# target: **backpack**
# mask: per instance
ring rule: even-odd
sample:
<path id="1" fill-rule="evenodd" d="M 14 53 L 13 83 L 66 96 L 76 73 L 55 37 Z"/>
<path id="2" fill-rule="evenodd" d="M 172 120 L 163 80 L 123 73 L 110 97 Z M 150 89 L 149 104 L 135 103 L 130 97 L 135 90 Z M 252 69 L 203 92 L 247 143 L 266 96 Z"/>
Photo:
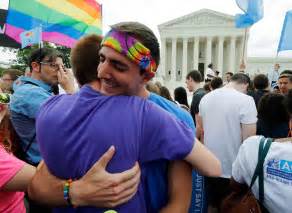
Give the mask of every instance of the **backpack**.
<path id="1" fill-rule="evenodd" d="M 232 192 L 224 199 L 220 208 L 220 212 L 233 213 L 267 213 L 267 210 L 262 204 L 264 200 L 264 188 L 263 165 L 264 161 L 269 149 L 272 142 L 271 138 L 265 139 L 267 138 L 262 137 L 259 145 L 258 158 L 258 162 L 252 178 L 252 180 L 249 186 L 242 184 L 237 183 L 232 177 L 231 180 L 231 186 Z M 257 200 L 251 190 L 251 189 L 258 176 L 259 180 L 259 200 Z"/>

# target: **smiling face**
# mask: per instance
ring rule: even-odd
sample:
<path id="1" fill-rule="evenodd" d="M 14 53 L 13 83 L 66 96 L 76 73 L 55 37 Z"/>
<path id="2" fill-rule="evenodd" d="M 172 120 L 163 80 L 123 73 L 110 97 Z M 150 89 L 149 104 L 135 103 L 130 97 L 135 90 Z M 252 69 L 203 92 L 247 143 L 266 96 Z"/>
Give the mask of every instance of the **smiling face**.
<path id="1" fill-rule="evenodd" d="M 138 95 L 144 87 L 144 83 L 146 82 L 145 74 L 140 74 L 140 69 L 138 65 L 132 62 L 125 56 L 117 52 L 111 48 L 105 46 L 99 51 L 100 62 L 98 66 L 98 76 L 100 79 L 101 87 L 100 92 L 106 95 Z"/>

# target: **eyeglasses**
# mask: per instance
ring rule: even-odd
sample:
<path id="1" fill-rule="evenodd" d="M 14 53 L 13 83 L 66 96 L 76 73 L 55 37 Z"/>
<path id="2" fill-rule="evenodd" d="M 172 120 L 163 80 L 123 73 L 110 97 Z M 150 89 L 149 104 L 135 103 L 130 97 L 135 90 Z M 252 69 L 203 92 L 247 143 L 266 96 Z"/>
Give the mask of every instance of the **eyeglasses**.
<path id="1" fill-rule="evenodd" d="M 12 79 L 8 78 L 2 78 L 2 81 L 14 81 Z"/>
<path id="2" fill-rule="evenodd" d="M 60 69 L 59 68 L 60 64 L 58 64 L 47 62 L 38 62 L 41 64 L 47 65 L 53 69 L 56 70 Z M 61 67 L 64 69 L 65 68 L 63 64 L 61 64 Z"/>

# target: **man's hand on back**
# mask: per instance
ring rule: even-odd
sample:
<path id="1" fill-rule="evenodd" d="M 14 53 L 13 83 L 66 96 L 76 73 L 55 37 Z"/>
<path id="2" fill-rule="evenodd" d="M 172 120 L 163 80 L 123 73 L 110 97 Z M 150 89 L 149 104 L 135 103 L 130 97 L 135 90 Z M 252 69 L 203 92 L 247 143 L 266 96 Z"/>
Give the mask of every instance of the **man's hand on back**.
<path id="1" fill-rule="evenodd" d="M 137 163 L 130 169 L 121 173 L 111 174 L 106 171 L 106 166 L 112 158 L 115 151 L 114 147 L 111 147 L 92 167 L 81 179 L 72 182 L 69 192 L 72 204 L 79 206 L 112 207 L 122 204 L 128 201 L 136 194 L 140 180 L 140 176 L 141 174 L 139 166 Z M 29 186 L 28 190 L 30 198 L 44 204 L 52 206 L 65 206 L 67 204 L 63 197 L 63 188 L 65 181 L 59 179 L 51 174 L 46 166 L 43 162 L 39 167 Z"/>
<path id="2" fill-rule="evenodd" d="M 139 184 L 140 176 L 140 171 L 138 163 L 131 169 L 121 173 L 113 174 L 108 173 L 105 169 L 108 163 L 113 156 L 114 152 L 114 147 L 111 147 L 94 165 L 81 179 L 72 183 L 70 190 L 70 194 L 72 201 L 73 205 L 83 205 L 81 206 L 87 205 L 99 207 L 113 207 L 121 204 L 126 202 L 134 196 L 137 190 Z"/>

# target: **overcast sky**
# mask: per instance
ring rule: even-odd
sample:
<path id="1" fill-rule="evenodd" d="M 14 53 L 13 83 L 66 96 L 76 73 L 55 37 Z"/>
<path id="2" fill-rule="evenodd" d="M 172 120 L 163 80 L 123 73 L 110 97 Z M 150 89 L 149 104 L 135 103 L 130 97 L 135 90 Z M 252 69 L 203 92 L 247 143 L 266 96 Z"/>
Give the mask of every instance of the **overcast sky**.
<path id="1" fill-rule="evenodd" d="M 110 25 L 122 21 L 138 21 L 143 23 L 150 27 L 154 31 L 157 36 L 159 36 L 157 25 L 188 14 L 204 8 L 210 9 L 232 15 L 242 12 L 237 6 L 235 0 L 99 0 L 98 2 L 103 4 L 103 27 L 104 31 L 108 30 Z M 286 11 L 292 10 L 292 0 L 264 0 L 264 18 L 253 26 L 250 31 L 250 36 L 248 46 L 248 56 L 269 56 L 274 57 L 275 55 Z M 0 7 L 4 8 L 7 7 L 7 0 L 0 0 Z M 292 51 L 288 51 L 286 52 L 280 53 L 280 56 L 292 56 Z"/>

